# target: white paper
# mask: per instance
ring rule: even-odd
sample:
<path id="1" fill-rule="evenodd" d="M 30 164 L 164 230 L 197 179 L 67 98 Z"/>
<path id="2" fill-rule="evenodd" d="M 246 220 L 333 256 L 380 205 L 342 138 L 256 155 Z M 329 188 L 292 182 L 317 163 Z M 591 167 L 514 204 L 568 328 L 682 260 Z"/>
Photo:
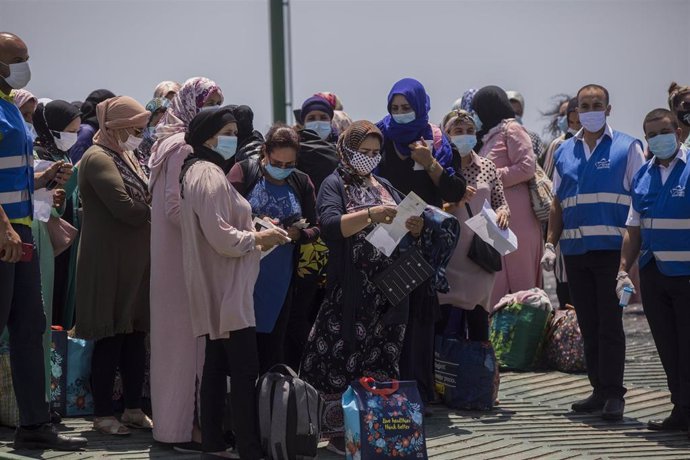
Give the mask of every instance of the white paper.
<path id="1" fill-rule="evenodd" d="M 35 191 L 33 195 L 33 201 L 34 219 L 44 222 L 48 221 L 50 217 L 54 202 L 53 195 L 53 191 L 44 188 Z"/>
<path id="2" fill-rule="evenodd" d="M 496 223 L 496 214 L 485 199 L 482 211 L 466 221 L 465 224 L 484 241 L 493 247 L 503 256 L 514 252 L 518 247 L 517 237 L 509 228 L 504 230 L 498 227 Z"/>
<path id="3" fill-rule="evenodd" d="M 396 216 L 390 224 L 379 224 L 367 235 L 366 240 L 384 254 L 389 257 L 393 252 L 402 239 L 408 232 L 405 223 L 411 216 L 420 216 L 423 212 L 427 205 L 417 194 L 411 191 L 397 207 L 397 212 Z"/>
<path id="4" fill-rule="evenodd" d="M 34 159 L 34 172 L 39 173 L 43 172 L 50 168 L 54 163 L 53 161 L 37 159 Z"/>
<path id="5" fill-rule="evenodd" d="M 263 219 L 258 217 L 255 217 L 252 222 L 254 227 L 257 231 L 262 231 L 261 229 L 279 228 L 267 219 Z M 273 246 L 273 247 L 265 251 L 261 251 L 261 259 L 262 259 L 272 252 L 277 246 Z"/>

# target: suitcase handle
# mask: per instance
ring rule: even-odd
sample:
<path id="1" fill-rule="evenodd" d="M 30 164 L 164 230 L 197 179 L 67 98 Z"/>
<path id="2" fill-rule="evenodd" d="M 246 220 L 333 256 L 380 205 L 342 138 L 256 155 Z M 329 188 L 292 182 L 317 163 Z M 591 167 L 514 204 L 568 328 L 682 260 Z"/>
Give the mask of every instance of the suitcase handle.
<path id="1" fill-rule="evenodd" d="M 391 380 L 391 388 L 373 388 L 372 384 L 376 383 L 376 380 L 370 377 L 362 377 L 359 382 L 363 387 L 368 392 L 386 397 L 397 392 L 399 388 L 399 380 Z"/>

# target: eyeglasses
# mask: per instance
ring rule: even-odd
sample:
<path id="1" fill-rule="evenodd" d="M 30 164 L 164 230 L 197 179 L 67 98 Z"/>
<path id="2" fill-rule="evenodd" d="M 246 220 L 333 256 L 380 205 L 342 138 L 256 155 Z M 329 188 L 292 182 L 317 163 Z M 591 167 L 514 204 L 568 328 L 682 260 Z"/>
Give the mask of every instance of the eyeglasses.
<path id="1" fill-rule="evenodd" d="M 287 163 L 272 161 L 274 160 L 269 160 L 269 164 L 274 167 L 282 169 L 288 169 L 295 168 L 296 166 L 296 162 L 291 162 Z"/>

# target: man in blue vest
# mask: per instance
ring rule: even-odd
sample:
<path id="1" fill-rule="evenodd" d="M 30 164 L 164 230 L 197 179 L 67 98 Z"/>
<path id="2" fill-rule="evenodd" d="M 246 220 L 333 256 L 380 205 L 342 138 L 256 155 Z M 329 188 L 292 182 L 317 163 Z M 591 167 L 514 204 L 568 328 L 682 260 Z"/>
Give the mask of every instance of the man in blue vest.
<path id="1" fill-rule="evenodd" d="M 43 336 L 46 327 L 41 295 L 41 284 L 38 258 L 34 253 L 31 225 L 33 215 L 32 196 L 34 188 L 43 188 L 52 178 L 62 185 L 70 175 L 67 171 L 61 172 L 61 164 L 57 163 L 43 174 L 34 178 L 33 167 L 32 141 L 21 114 L 10 98 L 10 90 L 23 88 L 30 79 L 27 47 L 21 39 L 13 34 L 0 32 L 0 334 L 7 325 L 10 336 L 10 359 L 13 382 L 21 422 L 15 434 L 14 448 L 76 450 L 86 445 L 86 439 L 65 437 L 56 432 L 50 421 L 49 410 L 45 395 Z"/>
<path id="2" fill-rule="evenodd" d="M 555 245 L 560 243 L 572 300 L 575 307 L 584 342 L 587 371 L 594 392 L 587 398 L 572 405 L 574 412 L 593 412 L 601 410 L 601 416 L 606 420 L 621 420 L 624 412 L 626 390 L 623 385 L 625 350 L 625 337 L 622 320 L 622 311 L 615 292 L 620 253 L 630 201 L 630 193 L 633 177 L 644 161 L 641 142 L 628 135 L 611 129 L 606 120 L 611 110 L 608 91 L 600 85 L 590 84 L 580 89 L 577 94 L 579 119 L 583 127 L 576 135 L 563 143 L 555 153 L 554 194 L 542 265 L 547 270 L 552 270 L 556 260 Z"/>
<path id="3" fill-rule="evenodd" d="M 690 173 L 686 149 L 682 147 L 681 130 L 673 113 L 665 109 L 655 109 L 646 116 L 643 125 L 650 152 L 654 155 L 638 172 L 632 183 L 632 201 L 627 222 L 627 232 L 623 243 L 618 278 L 617 292 L 619 296 L 625 286 L 633 287 L 627 271 L 639 255 L 640 277 L 644 310 L 666 374 L 672 402 L 674 406 L 670 416 L 662 420 L 652 420 L 647 424 L 650 430 L 680 430 L 687 431 L 690 418 L 690 188 L 687 183 Z"/>

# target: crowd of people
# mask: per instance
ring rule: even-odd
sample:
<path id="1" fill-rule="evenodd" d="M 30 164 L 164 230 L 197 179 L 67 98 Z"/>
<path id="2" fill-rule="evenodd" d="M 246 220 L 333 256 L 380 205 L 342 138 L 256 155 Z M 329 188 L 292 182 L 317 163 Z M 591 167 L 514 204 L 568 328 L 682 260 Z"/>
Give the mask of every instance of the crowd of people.
<path id="1" fill-rule="evenodd" d="M 591 396 L 572 405 L 574 412 L 600 411 L 606 421 L 623 418 L 625 338 L 619 297 L 624 288 L 639 289 L 675 407 L 667 419 L 649 421 L 650 430 L 687 430 L 690 417 L 690 326 L 690 240 L 687 149 L 690 145 L 690 86 L 671 85 L 667 109 L 654 109 L 642 121 L 647 145 L 607 123 L 611 108 L 606 87 L 586 84 L 572 97 L 562 97 L 549 116 L 550 145 L 522 125 L 523 95 L 494 86 L 467 90 L 438 125 L 429 120 L 430 98 L 421 82 L 407 77 L 392 85 L 381 121 L 352 121 L 335 94 L 319 92 L 303 101 L 295 127 L 277 123 L 264 134 L 254 128 L 251 107 L 227 104 L 220 86 L 205 77 L 159 83 L 146 105 L 104 89 L 94 91 L 82 102 L 41 99 L 25 89 L 30 80 L 27 45 L 16 35 L 0 32 L 0 329 L 9 331 L 11 369 L 20 416 L 14 448 L 77 450 L 87 444 L 84 438 L 63 436 L 54 429 L 46 400 L 46 357 L 51 324 L 94 342 L 90 381 L 94 399 L 94 431 L 124 437 L 134 429 L 150 429 L 156 441 L 212 457 L 262 459 L 255 402 L 257 377 L 281 362 L 294 367 L 324 398 L 323 432 L 331 450 L 345 455 L 341 395 L 355 378 L 415 380 L 424 403 L 436 403 L 433 374 L 434 334 L 455 322 L 469 340 L 488 341 L 490 311 L 503 295 L 542 286 L 542 270 L 556 270 L 558 302 L 575 306 L 584 341 Z M 405 220 L 406 237 L 389 258 L 366 239 L 375 226 L 394 221 L 399 203 L 411 192 L 463 223 L 489 203 L 500 227 L 517 235 L 519 249 L 503 258 L 500 272 L 485 271 L 468 256 L 473 233 L 463 227 L 456 245 L 443 246 L 438 227 L 427 213 Z M 446 253 L 430 261 L 448 286 L 437 293 L 438 277 L 430 278 L 393 306 L 374 281 L 412 244 Z M 533 213 L 528 184 L 541 166 L 553 182 L 553 201 L 547 223 Z M 227 449 L 224 422 L 228 375 L 231 380 L 230 403 L 236 449 Z M 111 396 L 117 369 L 122 375 L 125 409 L 116 415 Z M 151 414 L 141 408 L 149 334 Z M 52 206 L 48 219 L 34 219 L 40 196 Z M 256 226 L 257 217 L 270 225 Z"/>

